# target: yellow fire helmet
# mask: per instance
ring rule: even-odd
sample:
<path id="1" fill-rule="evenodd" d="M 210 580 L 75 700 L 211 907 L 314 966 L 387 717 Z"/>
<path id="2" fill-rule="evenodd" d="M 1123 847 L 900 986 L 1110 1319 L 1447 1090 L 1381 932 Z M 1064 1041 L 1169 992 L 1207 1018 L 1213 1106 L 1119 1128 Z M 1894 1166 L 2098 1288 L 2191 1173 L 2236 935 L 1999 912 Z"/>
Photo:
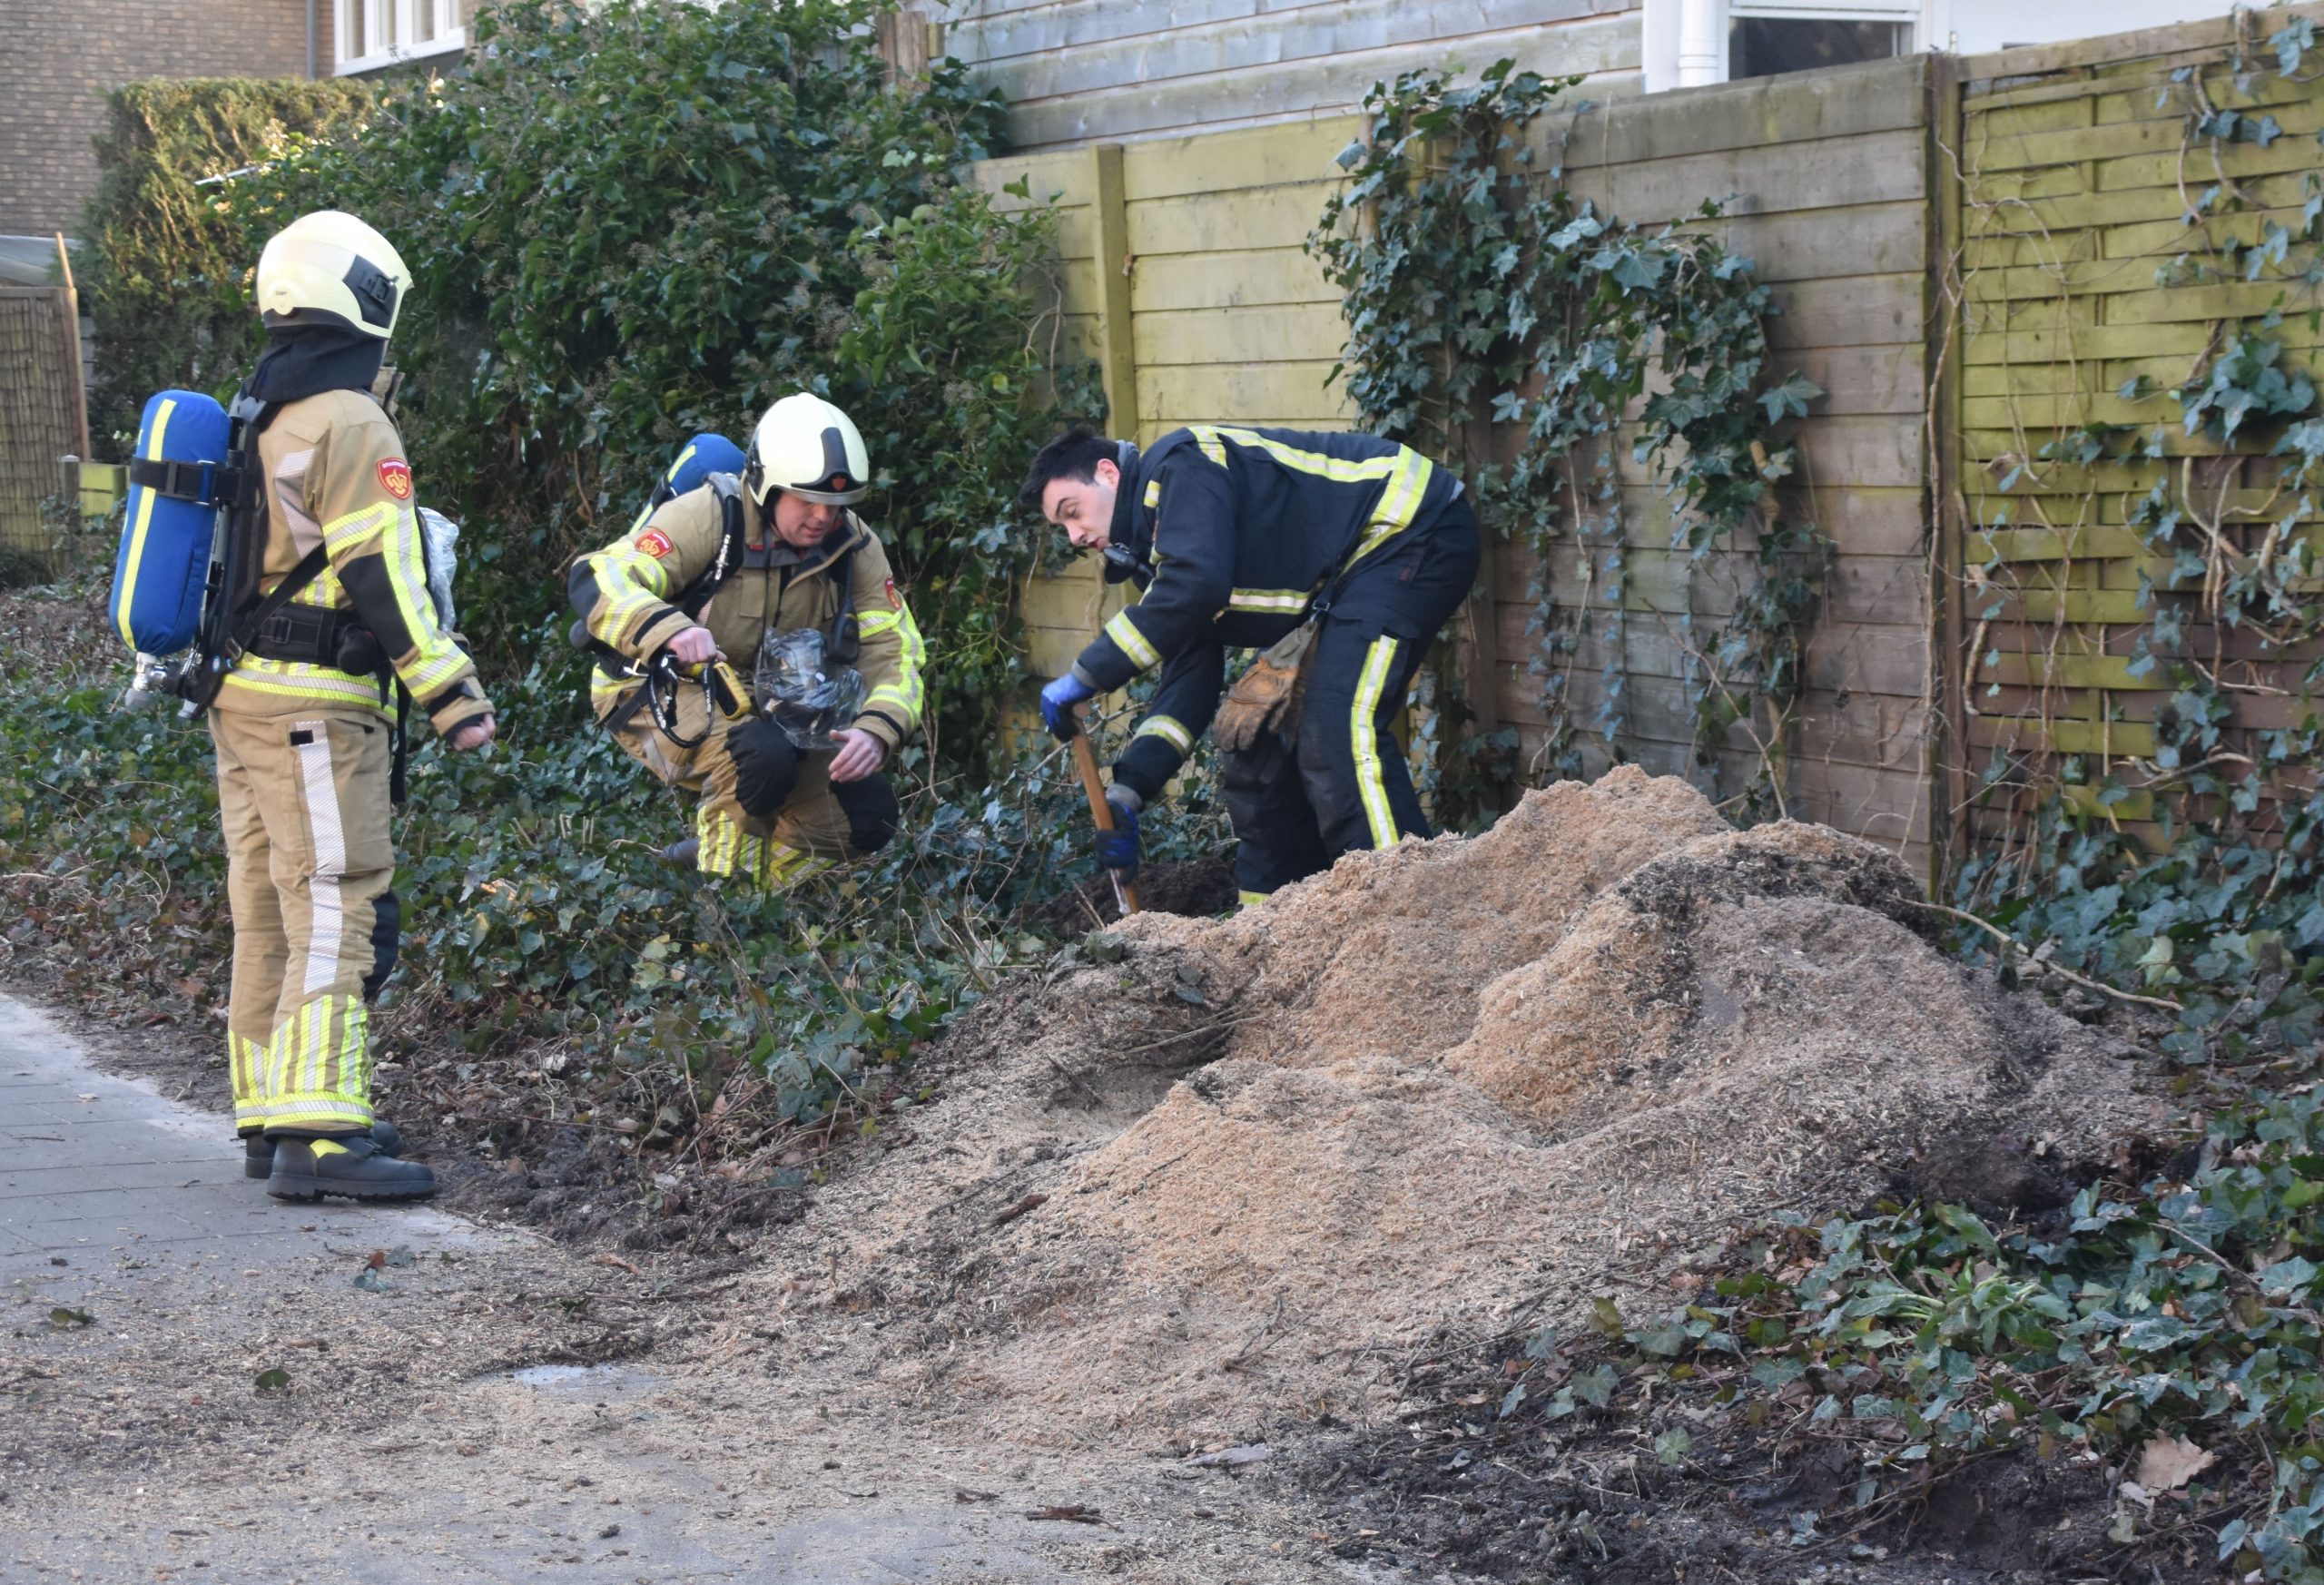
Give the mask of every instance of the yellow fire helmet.
<path id="1" fill-rule="evenodd" d="M 334 324 L 385 340 L 390 336 L 413 277 L 396 250 L 379 231 L 353 215 L 332 210 L 305 214 L 273 237 L 262 250 L 255 276 L 259 311 L 268 325 Z"/>
<path id="2" fill-rule="evenodd" d="M 800 393 L 777 400 L 760 419 L 753 431 L 743 482 L 753 499 L 763 508 L 771 490 L 779 489 L 812 502 L 842 505 L 859 502 L 868 490 L 870 468 L 867 448 L 856 426 L 838 406 L 812 394 Z"/>

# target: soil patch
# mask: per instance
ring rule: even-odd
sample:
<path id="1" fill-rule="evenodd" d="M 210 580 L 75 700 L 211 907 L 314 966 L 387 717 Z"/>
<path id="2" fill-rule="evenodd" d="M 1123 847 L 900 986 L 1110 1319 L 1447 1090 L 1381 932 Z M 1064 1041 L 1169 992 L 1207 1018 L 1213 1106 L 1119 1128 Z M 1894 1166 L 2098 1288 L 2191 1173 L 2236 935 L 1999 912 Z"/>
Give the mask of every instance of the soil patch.
<path id="1" fill-rule="evenodd" d="M 1664 1273 L 1738 1221 L 1784 1207 L 1861 1205 L 1971 1130 L 2024 1169 L 2029 1194 L 2159 1117 L 2117 1044 L 1947 960 L 1931 942 L 1916 885 L 1894 858 L 1860 841 L 1793 823 L 1734 833 L 1686 783 L 1630 771 L 1535 792 L 1490 832 L 1359 856 L 1226 920 L 1141 917 L 1005 989 L 966 1017 L 922 1069 L 945 1089 L 877 1162 L 861 1163 L 775 1250 L 785 1302 L 890 1315 L 895 1384 L 937 1407 L 969 1405 L 988 1431 L 1036 1442 L 1177 1450 L 1380 1416 L 1404 1404 L 1401 1364 L 1434 1338 L 1492 1334 L 1516 1314 L 1571 1315 L 1596 1295 L 1653 1295 Z"/>
<path id="2" fill-rule="evenodd" d="M 1216 856 L 1199 859 L 1154 861 L 1142 864 L 1135 876 L 1142 911 L 1195 917 L 1218 916 L 1235 908 L 1238 901 L 1231 858 Z M 1070 937 L 1120 922 L 1110 881 L 1103 873 L 1082 880 L 1069 892 L 1023 911 L 1023 921 L 1053 936 Z"/>
<path id="3" fill-rule="evenodd" d="M 2108 1537 L 2124 1473 L 2083 1452 L 2046 1461 L 2022 1452 L 1961 1463 L 1896 1492 L 1873 1514 L 1818 1522 L 1827 1512 L 1846 1515 L 1859 1462 L 1852 1451 L 1748 1424 L 1745 1415 L 1679 1396 L 1551 1434 L 1493 1426 L 1498 1385 L 1482 1374 L 1436 1382 L 1447 1406 L 1365 1432 L 1322 1440 L 1285 1475 L 1324 1501 L 1343 1558 L 1381 1567 L 1444 1570 L 1495 1580 L 1579 1579 L 1611 1585 L 1703 1578 L 1789 1585 L 1802 1578 L 1884 1585 L 2124 1579 L 2174 1581 L 2210 1579 L 2208 1532 L 2124 1545 Z M 1662 1456 L 1674 1436 L 1684 1440 L 1683 1456 Z"/>

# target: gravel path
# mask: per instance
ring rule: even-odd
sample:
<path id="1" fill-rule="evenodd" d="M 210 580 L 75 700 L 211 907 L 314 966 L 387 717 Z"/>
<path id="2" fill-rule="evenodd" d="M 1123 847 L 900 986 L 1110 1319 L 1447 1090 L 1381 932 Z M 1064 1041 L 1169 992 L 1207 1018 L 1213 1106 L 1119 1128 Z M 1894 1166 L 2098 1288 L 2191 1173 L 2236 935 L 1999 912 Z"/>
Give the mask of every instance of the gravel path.
<path id="1" fill-rule="evenodd" d="M 751 1321 L 722 1309 L 723 1283 L 675 1264 L 639 1269 L 428 1209 L 281 1205 L 248 1178 L 226 1121 L 99 1069 L 86 1048 L 27 1003 L 0 999 L 0 1581 L 570 1581 L 576 1585 L 961 1580 L 1334 1581 L 1385 1578 L 1336 1561 L 1264 1479 L 965 1439 L 938 1444 L 842 1345 L 799 1358 L 734 1346 Z M 1096 1523 L 1032 1514 L 1072 1507 L 1098 1514 Z"/>

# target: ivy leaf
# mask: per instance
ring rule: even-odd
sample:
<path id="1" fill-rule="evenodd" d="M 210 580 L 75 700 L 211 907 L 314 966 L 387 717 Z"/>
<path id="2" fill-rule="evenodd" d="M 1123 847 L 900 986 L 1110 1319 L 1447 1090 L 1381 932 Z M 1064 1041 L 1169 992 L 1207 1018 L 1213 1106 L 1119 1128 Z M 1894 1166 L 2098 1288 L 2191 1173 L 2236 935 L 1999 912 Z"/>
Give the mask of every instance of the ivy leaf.
<path id="1" fill-rule="evenodd" d="M 2254 1274 L 2254 1279 L 2263 1293 L 2272 1297 L 2290 1298 L 2299 1295 L 2316 1283 L 2319 1267 L 2304 1257 L 2294 1256 L 2262 1267 Z"/>
<path id="2" fill-rule="evenodd" d="M 1787 418 L 1806 416 L 1810 402 L 1825 394 L 1820 387 L 1802 374 L 1794 372 L 1780 384 L 1760 393 L 1757 400 L 1766 411 L 1768 423 L 1772 425 Z"/>
<path id="3" fill-rule="evenodd" d="M 1609 1404 L 1619 1382 L 1619 1377 L 1610 1366 L 1600 1364 L 1589 1371 L 1577 1373 L 1567 1385 L 1576 1398 L 1596 1408 L 1603 1409 Z"/>

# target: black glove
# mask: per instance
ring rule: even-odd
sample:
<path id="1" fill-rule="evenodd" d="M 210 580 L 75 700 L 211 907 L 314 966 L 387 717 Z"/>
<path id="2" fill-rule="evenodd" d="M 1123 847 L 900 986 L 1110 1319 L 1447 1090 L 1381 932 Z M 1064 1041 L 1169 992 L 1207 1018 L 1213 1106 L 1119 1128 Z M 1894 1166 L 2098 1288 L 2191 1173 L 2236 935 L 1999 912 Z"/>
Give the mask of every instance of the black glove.
<path id="1" fill-rule="evenodd" d="M 832 783 L 834 797 L 849 822 L 849 844 L 864 855 L 879 852 L 892 839 L 900 822 L 900 804 L 891 784 L 884 774 L 876 773 L 852 782 Z"/>
<path id="2" fill-rule="evenodd" d="M 735 798 L 745 812 L 757 819 L 769 819 L 781 810 L 795 787 L 798 773 L 798 752 L 789 736 L 777 723 L 762 717 L 732 728 L 724 735 L 726 749 L 736 768 Z"/>

